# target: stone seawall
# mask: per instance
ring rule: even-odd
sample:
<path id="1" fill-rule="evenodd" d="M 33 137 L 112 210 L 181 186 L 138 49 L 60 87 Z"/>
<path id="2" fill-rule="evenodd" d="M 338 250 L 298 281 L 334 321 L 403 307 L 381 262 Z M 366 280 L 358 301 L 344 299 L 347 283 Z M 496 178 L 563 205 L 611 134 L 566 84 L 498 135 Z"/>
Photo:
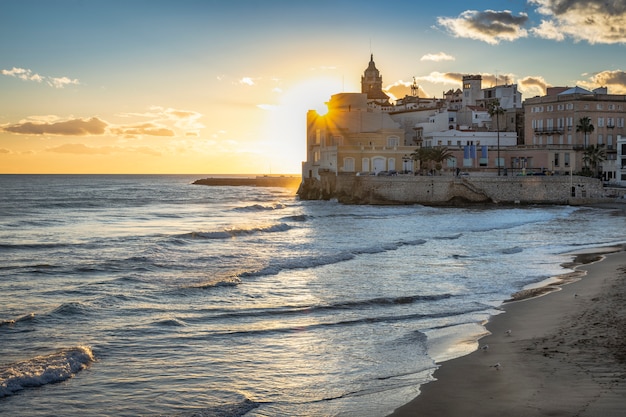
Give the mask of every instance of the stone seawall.
<path id="1" fill-rule="evenodd" d="M 401 176 L 385 177 L 323 174 L 321 180 L 305 179 L 297 194 L 303 199 L 336 199 L 340 202 L 348 204 L 414 204 L 437 205 L 494 204 L 565 204 L 580 205 L 594 203 L 604 199 L 604 191 L 600 180 L 586 177 L 570 176 L 470 177 L 430 176 Z"/>

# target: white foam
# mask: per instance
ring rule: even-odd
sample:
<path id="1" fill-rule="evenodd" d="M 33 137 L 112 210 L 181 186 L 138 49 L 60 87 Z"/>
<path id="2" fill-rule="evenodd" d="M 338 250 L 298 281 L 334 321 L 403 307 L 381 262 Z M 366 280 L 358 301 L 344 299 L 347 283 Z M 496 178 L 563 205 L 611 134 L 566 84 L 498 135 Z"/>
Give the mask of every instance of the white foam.
<path id="1" fill-rule="evenodd" d="M 72 377 L 78 372 L 84 369 L 95 360 L 92 350 L 88 347 L 84 346 L 78 346 L 72 348 L 64 349 L 49 355 L 41 356 L 37 356 L 27 360 L 0 367 L 0 398 L 11 395 L 16 392 L 29 387 L 38 387 L 44 385 L 63 381 Z"/>

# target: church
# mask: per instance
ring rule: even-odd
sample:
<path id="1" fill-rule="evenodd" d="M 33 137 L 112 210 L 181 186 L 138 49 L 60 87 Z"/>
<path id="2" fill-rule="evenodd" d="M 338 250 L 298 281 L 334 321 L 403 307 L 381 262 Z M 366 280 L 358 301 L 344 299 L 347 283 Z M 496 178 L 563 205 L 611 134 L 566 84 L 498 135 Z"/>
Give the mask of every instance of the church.
<path id="1" fill-rule="evenodd" d="M 315 110 L 310 110 L 307 114 L 307 159 L 303 164 L 303 179 L 312 178 L 319 179 L 320 172 L 331 172 L 337 175 L 343 174 L 376 175 L 393 174 L 399 171 L 412 172 L 414 168 L 410 154 L 416 150 L 416 144 L 411 139 L 407 141 L 405 129 L 389 115 L 389 109 L 392 105 L 389 97 L 383 90 L 382 76 L 376 66 L 372 55 L 367 68 L 361 78 L 361 93 L 341 93 L 332 95 L 328 104 L 328 113 L 320 116 Z"/>

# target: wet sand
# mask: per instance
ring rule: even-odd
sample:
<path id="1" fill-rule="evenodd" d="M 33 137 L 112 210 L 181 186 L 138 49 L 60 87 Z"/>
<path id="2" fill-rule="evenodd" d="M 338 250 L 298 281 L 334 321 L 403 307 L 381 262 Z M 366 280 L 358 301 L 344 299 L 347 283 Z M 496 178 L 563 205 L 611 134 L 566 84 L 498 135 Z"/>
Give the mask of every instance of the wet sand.
<path id="1" fill-rule="evenodd" d="M 434 373 L 436 380 L 421 387 L 421 393 L 416 399 L 394 411 L 392 417 L 421 416 L 447 417 L 452 416 L 558 416 L 599 417 L 626 416 L 626 252 L 621 248 L 603 248 L 595 253 L 579 255 L 575 263 L 593 262 L 577 267 L 577 272 L 564 277 L 572 283 L 519 293 L 514 300 L 503 305 L 505 312 L 492 318 L 486 327 L 492 333 L 480 340 L 481 349 L 469 355 L 443 363 Z M 619 251 L 603 255 L 599 252 L 612 250 Z"/>

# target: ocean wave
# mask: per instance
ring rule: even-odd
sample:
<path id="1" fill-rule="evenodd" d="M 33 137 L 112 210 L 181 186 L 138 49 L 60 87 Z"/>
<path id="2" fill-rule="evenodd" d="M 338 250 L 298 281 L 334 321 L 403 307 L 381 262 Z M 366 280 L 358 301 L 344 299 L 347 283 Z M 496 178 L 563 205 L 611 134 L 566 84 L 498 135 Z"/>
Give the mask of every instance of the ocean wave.
<path id="1" fill-rule="evenodd" d="M 282 221 L 302 222 L 308 221 L 309 220 L 311 216 L 305 215 L 293 215 L 291 216 L 287 216 L 280 219 Z"/>
<path id="2" fill-rule="evenodd" d="M 0 320 L 0 327 L 7 326 L 12 326 L 18 323 L 33 320 L 35 317 L 35 313 L 30 313 L 15 319 L 10 319 Z"/>
<path id="3" fill-rule="evenodd" d="M 255 204 L 247 206 L 234 208 L 233 211 L 242 212 L 248 212 L 267 211 L 283 209 L 287 206 L 285 204 L 279 203 L 269 205 Z"/>
<path id="4" fill-rule="evenodd" d="M 215 278 L 197 283 L 192 284 L 184 286 L 184 289 L 208 289 L 218 287 L 238 286 L 242 281 L 237 277 L 221 277 L 219 278 Z"/>
<path id="5" fill-rule="evenodd" d="M 434 313 L 423 313 L 395 314 L 375 316 L 369 316 L 337 321 L 324 322 L 305 325 L 291 326 L 282 326 L 270 328 L 263 328 L 243 330 L 222 331 L 211 333 L 211 336 L 219 337 L 248 336 L 259 334 L 277 334 L 299 332 L 325 328 L 340 327 L 350 327 L 354 326 L 387 323 L 394 323 L 406 321 L 425 320 L 459 317 L 469 314 L 485 310 L 484 306 L 476 309 L 466 309 L 462 311 L 449 311 Z"/>
<path id="6" fill-rule="evenodd" d="M 302 314 L 310 314 L 318 312 L 322 312 L 340 310 L 360 310 L 375 307 L 393 306 L 421 302 L 434 302 L 451 298 L 452 294 L 447 294 L 425 295 L 419 295 L 392 297 L 383 297 L 368 299 L 344 301 L 334 303 L 317 305 L 288 306 L 272 309 L 256 309 L 240 311 L 227 312 L 214 316 L 215 319 L 253 317 L 260 318 L 264 316 L 288 316 Z"/>
<path id="7" fill-rule="evenodd" d="M 199 239 L 228 239 L 236 237 L 258 234 L 259 233 L 269 233 L 282 232 L 290 230 L 293 227 L 284 223 L 281 223 L 272 225 L 260 227 L 246 228 L 235 228 L 212 232 L 193 232 L 175 236 L 176 238 Z"/>
<path id="8" fill-rule="evenodd" d="M 513 254 L 522 252 L 524 250 L 522 247 L 516 246 L 515 247 L 507 248 L 501 250 L 500 252 L 503 254 Z"/>
<path id="9" fill-rule="evenodd" d="M 0 367 L 0 398 L 9 396 L 28 387 L 37 387 L 66 380 L 73 377 L 75 374 L 84 369 L 95 360 L 92 350 L 88 347 L 84 346 L 75 347 L 64 349 L 52 354 L 43 356 L 39 356 L 23 361 L 6 365 Z"/>
<path id="10" fill-rule="evenodd" d="M 419 239 L 414 240 L 393 242 L 359 248 L 332 254 L 324 255 L 298 256 L 299 257 L 279 259 L 267 266 L 258 270 L 239 273 L 237 277 L 244 278 L 253 277 L 253 278 L 265 276 L 276 275 L 285 270 L 309 269 L 349 261 L 359 255 L 384 253 L 384 252 L 396 250 L 404 246 L 414 246 L 424 244 L 427 240 Z"/>
<path id="11" fill-rule="evenodd" d="M 176 417 L 240 417 L 245 415 L 249 412 L 259 407 L 262 403 L 255 402 L 249 399 L 246 399 L 241 402 L 229 403 L 199 409 L 195 409 L 178 414 L 176 414 Z"/>
<path id="12" fill-rule="evenodd" d="M 177 318 L 170 318 L 168 319 L 163 319 L 156 322 L 155 321 L 155 325 L 159 326 L 170 327 L 184 327 L 188 325 L 182 320 Z"/>
<path id="13" fill-rule="evenodd" d="M 79 302 L 69 302 L 60 305 L 49 314 L 54 315 L 71 316 L 84 314 L 89 308 L 84 304 Z"/>

